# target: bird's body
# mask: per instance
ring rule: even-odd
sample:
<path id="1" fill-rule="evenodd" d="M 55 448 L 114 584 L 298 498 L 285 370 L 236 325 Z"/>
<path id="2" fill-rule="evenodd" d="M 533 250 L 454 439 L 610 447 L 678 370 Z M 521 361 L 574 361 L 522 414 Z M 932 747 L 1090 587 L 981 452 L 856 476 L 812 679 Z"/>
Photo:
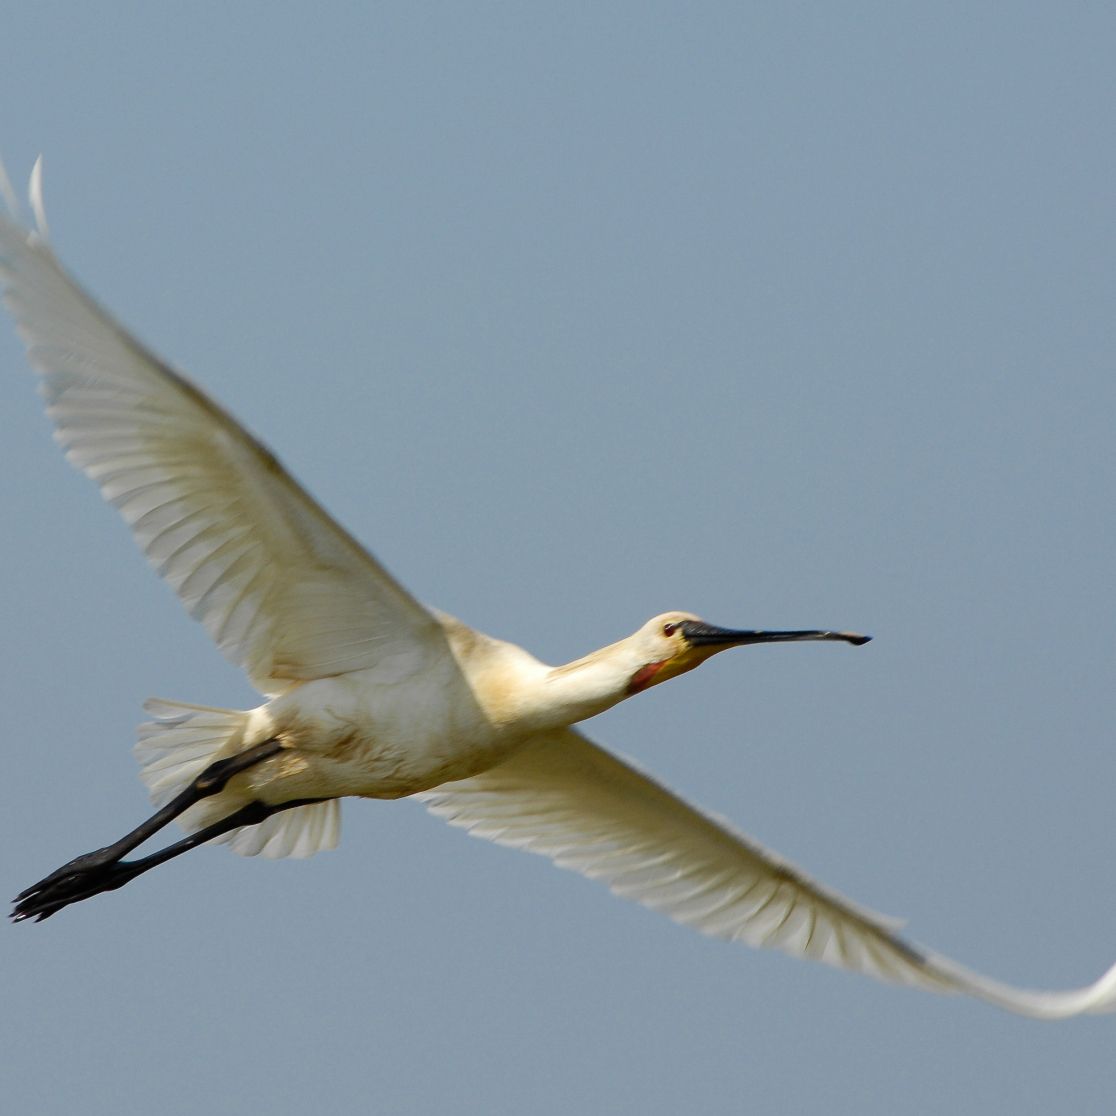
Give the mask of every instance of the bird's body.
<path id="1" fill-rule="evenodd" d="M 220 759 L 274 738 L 283 744 L 283 752 L 246 770 L 204 805 L 204 817 L 216 819 L 253 798 L 273 805 L 296 799 L 329 799 L 347 796 L 388 799 L 408 796 L 483 772 L 505 760 L 536 733 L 565 726 L 598 712 L 625 696 L 617 686 L 584 688 L 585 675 L 547 666 L 516 645 L 483 634 L 444 614 L 432 613 L 433 623 L 419 653 L 408 652 L 361 670 L 299 682 L 244 716 L 243 731 L 207 759 Z"/>
<path id="2" fill-rule="evenodd" d="M 992 981 L 897 936 L 897 924 L 846 899 L 587 739 L 575 726 L 633 695 L 692 669 L 725 647 L 818 639 L 862 644 L 868 637 L 828 630 L 770 632 L 717 628 L 683 612 L 663 613 L 617 643 L 556 668 L 418 602 L 296 483 L 274 456 L 210 398 L 132 337 L 80 289 L 59 264 L 47 243 L 37 164 L 30 190 L 36 230 L 0 215 L 0 282 L 43 386 L 58 441 L 120 512 L 152 564 L 267 700 L 252 711 L 226 710 L 155 698 L 146 705 L 153 719 L 141 727 L 136 753 L 157 812 L 114 844 L 67 863 L 17 897 L 15 919 L 44 919 L 72 903 L 114 888 L 203 842 L 222 839 L 243 855 L 307 856 L 338 842 L 340 798 L 419 798 L 434 813 L 480 836 L 541 854 L 710 935 L 767 946 L 926 990 L 969 993 L 1013 1011 L 1045 1018 L 1116 1010 L 1116 965 L 1089 987 L 1069 992 L 1025 992 Z M 190 835 L 160 851 L 131 861 L 125 857 L 173 819 Z"/>
<path id="3" fill-rule="evenodd" d="M 461 637 L 464 626 L 447 625 L 444 635 L 431 638 L 432 650 L 402 670 L 373 668 L 300 683 L 253 712 L 252 727 L 245 746 L 273 737 L 282 742 L 286 753 L 239 777 L 251 783 L 254 796 L 273 802 L 305 797 L 328 798 L 350 795 L 389 799 L 411 795 L 442 783 L 475 775 L 501 761 L 525 736 L 524 713 L 507 703 L 507 687 L 486 684 L 495 672 L 483 668 L 513 665 L 525 676 L 537 677 L 536 664 L 520 649 L 470 635 Z"/>

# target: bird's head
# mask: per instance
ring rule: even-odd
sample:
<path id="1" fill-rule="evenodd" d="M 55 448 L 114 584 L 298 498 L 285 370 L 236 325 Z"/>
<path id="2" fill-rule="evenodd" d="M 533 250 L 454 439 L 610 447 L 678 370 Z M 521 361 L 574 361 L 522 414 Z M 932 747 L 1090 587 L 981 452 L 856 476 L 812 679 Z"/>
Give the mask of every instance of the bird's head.
<path id="1" fill-rule="evenodd" d="M 758 643 L 819 640 L 848 642 L 857 646 L 868 642 L 871 637 L 854 633 L 816 630 L 768 631 L 727 629 L 709 624 L 692 614 L 681 612 L 667 612 L 651 619 L 631 637 L 632 647 L 642 664 L 632 675 L 628 683 L 627 692 L 633 694 L 693 669 L 718 652 L 730 647 Z"/>

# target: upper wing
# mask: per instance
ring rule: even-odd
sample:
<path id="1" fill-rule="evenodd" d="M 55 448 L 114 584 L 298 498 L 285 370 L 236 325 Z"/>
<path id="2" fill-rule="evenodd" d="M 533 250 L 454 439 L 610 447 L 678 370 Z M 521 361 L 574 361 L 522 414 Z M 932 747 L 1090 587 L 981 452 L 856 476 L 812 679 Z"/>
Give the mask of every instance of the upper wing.
<path id="1" fill-rule="evenodd" d="M 604 881 L 614 892 L 659 910 L 710 935 L 773 947 L 894 982 L 934 991 L 969 993 L 1013 1011 L 1045 1019 L 1116 1010 L 1116 965 L 1089 988 L 1066 992 L 1028 992 L 997 983 L 898 937 L 896 924 L 819 885 L 792 865 L 737 832 L 726 823 L 691 806 L 645 774 L 569 729 L 539 736 L 507 762 L 480 775 L 444 785 L 419 795 L 432 812 L 478 836 L 550 857 L 556 864 Z"/>
<path id="2" fill-rule="evenodd" d="M 367 668 L 394 656 L 411 665 L 424 640 L 433 640 L 439 632 L 437 621 L 295 482 L 273 455 L 206 395 L 144 347 L 105 312 L 64 271 L 46 241 L 37 163 L 31 193 L 39 231 L 31 231 L 0 215 L 0 282 L 36 370 L 42 375 L 48 412 L 70 460 L 93 478 L 129 524 L 147 556 L 221 648 L 266 693 L 282 692 L 291 682 Z"/>

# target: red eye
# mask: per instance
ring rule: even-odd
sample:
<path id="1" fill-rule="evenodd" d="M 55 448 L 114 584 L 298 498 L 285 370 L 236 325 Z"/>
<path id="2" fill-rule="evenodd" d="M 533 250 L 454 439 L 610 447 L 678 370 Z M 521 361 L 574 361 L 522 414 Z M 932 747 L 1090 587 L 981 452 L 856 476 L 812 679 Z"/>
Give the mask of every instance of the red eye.
<path id="1" fill-rule="evenodd" d="M 673 636 L 679 625 L 676 623 L 668 623 L 663 626 L 663 634 L 668 637 Z"/>

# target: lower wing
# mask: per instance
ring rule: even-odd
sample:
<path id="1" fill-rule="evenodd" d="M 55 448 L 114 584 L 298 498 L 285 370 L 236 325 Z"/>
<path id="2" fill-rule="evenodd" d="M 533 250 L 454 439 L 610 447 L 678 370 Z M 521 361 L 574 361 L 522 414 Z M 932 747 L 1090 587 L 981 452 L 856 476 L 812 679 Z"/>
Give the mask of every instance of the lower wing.
<path id="1" fill-rule="evenodd" d="M 868 910 L 813 881 L 806 874 L 716 818 L 695 808 L 641 771 L 569 729 L 541 735 L 505 763 L 476 777 L 446 784 L 417 796 L 436 814 L 478 836 L 549 857 L 558 865 L 604 881 L 614 892 L 662 912 L 709 935 L 782 950 L 892 982 L 937 992 L 970 994 L 1017 1013 L 1047 1019 L 1116 1010 L 1116 965 L 1091 986 L 1061 993 L 1022 990 L 996 982 L 898 936 L 899 923 Z"/>

